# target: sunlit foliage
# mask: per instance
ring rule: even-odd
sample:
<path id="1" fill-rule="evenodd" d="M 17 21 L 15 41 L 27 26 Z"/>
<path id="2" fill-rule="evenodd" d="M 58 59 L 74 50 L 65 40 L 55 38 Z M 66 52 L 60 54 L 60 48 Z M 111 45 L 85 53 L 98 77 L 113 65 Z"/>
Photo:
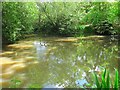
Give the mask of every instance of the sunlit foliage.
<path id="1" fill-rule="evenodd" d="M 37 3 L 37 4 L 39 8 L 40 13 L 39 18 L 39 25 L 38 32 L 42 32 L 41 31 L 48 34 L 52 34 L 66 36 L 74 36 L 84 35 L 97 34 L 95 33 L 102 34 L 116 34 L 118 33 L 118 29 L 115 28 L 118 26 L 118 2 L 113 3 L 107 2 L 79 2 L 81 3 L 65 2 L 49 3 L 45 2 L 47 3 Z M 108 23 L 113 26 L 109 26 L 108 24 L 108 27 L 112 27 L 113 28 L 112 30 L 109 28 L 107 28 L 106 30 L 106 25 L 101 25 L 100 23 L 102 22 L 105 21 Z M 99 26 L 97 27 L 102 29 L 100 29 L 94 30 L 94 26 Z M 105 29 L 104 29 L 100 27 L 104 27 Z M 98 25 L 99 23 L 100 25 L 100 26 Z M 105 32 L 108 31 L 107 33 Z"/>
<path id="2" fill-rule="evenodd" d="M 36 4 L 32 2 L 25 3 L 21 2 L 3 2 L 2 5 L 3 5 L 2 12 L 2 27 L 3 41 L 7 40 L 9 42 L 14 42 L 22 37 L 23 38 L 25 33 L 26 34 L 33 32 L 33 26 L 38 15 Z"/>
<path id="3" fill-rule="evenodd" d="M 15 41 L 20 39 L 24 37 L 24 35 L 33 33 L 33 32 L 37 34 L 53 35 L 62 36 L 80 36 L 98 34 L 107 35 L 114 34 L 118 34 L 120 28 L 119 21 L 120 16 L 119 15 L 119 3 L 117 2 L 112 3 L 110 2 L 80 2 L 76 3 L 70 2 L 42 2 L 44 3 L 38 2 L 3 2 L 2 14 L 3 18 L 2 21 L 3 37 L 3 41 L 15 42 Z M 106 23 L 102 23 L 100 22 L 106 22 Z M 107 22 L 108 25 L 106 25 Z"/>

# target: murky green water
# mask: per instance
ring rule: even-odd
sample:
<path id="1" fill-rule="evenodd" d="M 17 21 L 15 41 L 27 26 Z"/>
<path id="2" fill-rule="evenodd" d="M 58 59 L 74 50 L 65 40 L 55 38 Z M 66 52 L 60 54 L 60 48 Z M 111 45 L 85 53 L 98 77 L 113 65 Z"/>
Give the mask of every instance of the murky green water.
<path id="1" fill-rule="evenodd" d="M 13 61 L 19 61 L 17 60 L 27 61 L 22 63 L 26 64 L 26 68 L 24 68 L 20 71 L 14 73 L 13 77 L 9 78 L 8 82 L 10 82 L 10 84 L 6 87 L 8 87 L 12 84 L 10 80 L 14 78 L 22 81 L 20 86 L 18 87 L 36 87 L 49 88 L 60 87 L 64 88 L 65 87 L 72 88 L 81 86 L 86 87 L 90 87 L 86 84 L 92 84 L 89 86 L 93 86 L 94 81 L 92 72 L 93 74 L 94 70 L 98 75 L 101 75 L 103 68 L 107 68 L 110 72 L 112 79 L 114 76 L 114 68 L 118 68 L 118 44 L 117 39 L 108 37 L 104 37 L 100 36 L 102 37 L 95 37 L 81 38 L 83 39 L 77 38 L 60 38 L 56 37 L 38 38 L 31 38 L 24 40 L 20 41 L 16 44 L 9 45 L 6 49 L 2 54 L 3 57 L 7 57 Z"/>

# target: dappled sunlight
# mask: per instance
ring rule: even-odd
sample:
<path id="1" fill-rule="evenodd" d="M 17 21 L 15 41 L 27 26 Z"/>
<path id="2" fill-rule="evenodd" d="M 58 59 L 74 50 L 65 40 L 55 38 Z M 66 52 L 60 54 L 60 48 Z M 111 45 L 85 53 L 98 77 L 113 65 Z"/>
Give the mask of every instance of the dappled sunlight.
<path id="1" fill-rule="evenodd" d="M 36 57 L 33 57 L 29 56 L 24 58 L 26 62 L 31 62 L 32 60 L 32 62 L 36 60 Z"/>
<path id="2" fill-rule="evenodd" d="M 92 36 L 80 37 L 78 37 L 78 39 L 91 40 L 96 40 L 103 39 L 107 36 L 105 36 L 94 35 Z"/>
<path id="3" fill-rule="evenodd" d="M 53 50 L 57 49 L 57 47 L 51 47 L 51 49 L 50 47 L 46 53 L 49 53 Z"/>
<path id="4" fill-rule="evenodd" d="M 95 72 L 99 75 L 101 75 L 101 71 L 102 71 L 104 67 L 109 68 L 113 76 L 114 73 L 112 73 L 117 64 L 117 58 L 116 54 L 118 50 L 117 51 L 117 46 L 111 41 L 112 44 L 109 44 L 108 39 L 104 38 L 104 36 L 92 36 L 81 39 L 79 38 L 81 37 L 74 38 L 70 37 L 66 38 L 43 38 L 41 42 L 41 40 L 29 41 L 33 39 L 31 39 L 27 41 L 20 41 L 16 44 L 14 44 L 8 45 L 7 50 L 1 53 L 2 59 L 1 57 L 2 64 L 1 62 L 0 67 L 2 67 L 2 71 L 0 75 L 2 76 L 1 82 L 0 83 L 5 87 L 9 87 L 11 84 L 11 80 L 16 77 L 20 80 L 22 80 L 21 85 L 21 87 L 28 87 L 35 84 L 39 85 L 42 87 L 50 87 L 59 85 L 61 87 L 63 84 L 63 87 L 78 87 L 79 85 L 84 86 L 89 82 L 93 85 L 93 81 L 91 81 L 92 75 L 91 73 Z M 111 60 L 115 60 L 112 63 Z"/>
<path id="5" fill-rule="evenodd" d="M 7 56 L 11 56 L 16 53 L 12 51 L 6 51 L 2 53 L 0 53 L 0 56 L 4 57 Z"/>
<path id="6" fill-rule="evenodd" d="M 32 48 L 33 46 L 33 45 L 21 44 L 14 44 L 12 45 L 8 45 L 8 48 L 12 48 L 19 49 L 23 49 L 21 50 Z"/>
<path id="7" fill-rule="evenodd" d="M 24 51 L 22 54 L 25 55 L 32 55 L 31 52 Z"/>
<path id="8" fill-rule="evenodd" d="M 32 45 L 35 40 L 32 40 L 32 38 L 27 39 L 29 40 L 24 39 L 26 40 L 21 40 L 17 42 L 20 44 L 22 44 L 26 45 L 27 44 Z"/>
<path id="9" fill-rule="evenodd" d="M 96 40 L 99 42 L 104 42 L 104 40 Z"/>
<path id="10" fill-rule="evenodd" d="M 77 38 L 64 38 L 62 39 L 57 39 L 54 41 L 61 42 L 74 42 L 78 40 Z"/>
<path id="11" fill-rule="evenodd" d="M 101 34 L 101 36 L 97 35 L 93 35 L 93 36 L 80 37 L 75 37 L 77 38 L 73 37 L 75 38 L 71 37 L 63 38 L 57 38 L 53 41 L 62 42 L 75 42 L 82 39 L 85 40 L 96 40 L 105 39 L 106 36 L 102 36 Z"/>
<path id="12" fill-rule="evenodd" d="M 21 58 L 20 60 L 20 58 L 17 60 L 13 60 L 10 58 L 5 57 L 1 57 L 0 60 L 0 69 L 2 66 L 2 71 L 0 73 L 0 77 L 3 77 L 1 78 L 0 79 L 1 79 L 0 82 L 0 86 L 5 87 L 10 85 L 10 81 L 16 74 L 24 71 L 29 65 L 33 64 L 37 64 L 38 62 L 34 60 L 36 58 L 32 57 Z"/>

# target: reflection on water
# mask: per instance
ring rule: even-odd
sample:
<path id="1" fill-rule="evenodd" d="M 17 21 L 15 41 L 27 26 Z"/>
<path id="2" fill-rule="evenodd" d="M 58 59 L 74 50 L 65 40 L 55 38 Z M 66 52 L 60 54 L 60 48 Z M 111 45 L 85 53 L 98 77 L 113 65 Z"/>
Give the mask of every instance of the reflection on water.
<path id="1" fill-rule="evenodd" d="M 0 80 L 2 84 L 6 87 L 9 87 L 10 84 L 8 86 L 4 84 L 4 82 L 8 82 L 10 83 L 10 80 L 16 75 L 19 77 L 24 77 L 24 81 L 23 79 L 21 79 L 23 84 L 19 87 L 25 87 L 36 86 L 36 85 L 43 88 L 62 88 L 66 87 L 70 88 L 85 87 L 89 82 L 92 86 L 94 84 L 92 73 L 95 72 L 99 75 L 101 75 L 101 71 L 105 68 L 109 69 L 112 76 L 114 77 L 114 68 L 117 68 L 118 66 L 117 60 L 118 56 L 117 57 L 118 50 L 117 41 L 114 37 L 114 40 L 108 37 L 104 37 L 100 36 L 102 37 L 97 37 L 77 38 L 61 38 L 55 37 L 42 38 L 42 41 L 37 39 L 38 40 L 32 39 L 27 39 L 19 42 L 15 44 L 9 45 L 5 48 L 7 49 L 0 55 L 7 59 L 1 61 L 5 61 L 8 63 L 3 62 L 4 67 L 2 68 L 4 73 L 1 74 L 2 76 L 5 73 L 8 73 L 9 77 L 7 76 L 1 79 Z M 22 69 L 17 71 L 16 67 L 20 69 L 21 67 Z M 10 58 L 10 62 L 6 61 L 7 60 L 9 60 Z M 20 75 L 24 73 L 24 76 Z M 13 70 L 14 74 L 12 72 Z M 9 76 L 11 75 L 12 77 Z"/>
<path id="2" fill-rule="evenodd" d="M 42 61 L 40 60 L 45 60 L 45 54 L 47 49 L 46 44 L 47 43 L 36 41 L 34 42 L 34 46 L 35 46 L 38 59 L 38 60 Z"/>
<path id="3" fill-rule="evenodd" d="M 84 86 L 84 84 L 88 84 L 88 82 L 84 79 L 78 80 L 80 79 L 76 80 L 77 87 L 78 86 Z"/>
<path id="4" fill-rule="evenodd" d="M 32 63 L 33 64 L 37 63 L 32 61 L 31 63 L 31 58 L 32 60 L 34 59 L 29 57 L 27 58 L 23 59 L 25 60 L 20 59 L 22 60 L 13 60 L 10 58 L 5 57 L 1 57 L 1 60 L 0 67 L 2 67 L 2 71 L 0 73 L 0 77 L 3 77 L 1 78 L 0 79 L 0 86 L 4 86 L 2 87 L 7 86 L 11 85 L 10 84 L 11 79 L 15 77 L 15 75 L 17 75 L 18 73 L 19 79 L 23 80 L 25 75 L 25 74 L 22 73 L 26 70 L 26 68 Z"/>

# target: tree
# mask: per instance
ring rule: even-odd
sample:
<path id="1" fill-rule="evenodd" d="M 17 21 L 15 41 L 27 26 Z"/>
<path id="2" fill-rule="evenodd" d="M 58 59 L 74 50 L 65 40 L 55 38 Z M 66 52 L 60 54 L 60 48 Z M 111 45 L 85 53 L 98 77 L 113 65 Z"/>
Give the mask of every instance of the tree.
<path id="1" fill-rule="evenodd" d="M 2 17 L 3 15 L 2 19 L 3 17 L 2 22 L 2 26 L 3 42 L 7 42 L 11 43 L 12 41 L 12 43 L 19 39 L 24 37 L 24 35 L 29 33 L 33 32 L 33 28 L 34 24 L 36 21 L 38 17 L 38 10 L 36 4 L 37 3 L 31 2 L 24 3 L 22 2 L 2 2 L 3 7 L 2 10 Z"/>

